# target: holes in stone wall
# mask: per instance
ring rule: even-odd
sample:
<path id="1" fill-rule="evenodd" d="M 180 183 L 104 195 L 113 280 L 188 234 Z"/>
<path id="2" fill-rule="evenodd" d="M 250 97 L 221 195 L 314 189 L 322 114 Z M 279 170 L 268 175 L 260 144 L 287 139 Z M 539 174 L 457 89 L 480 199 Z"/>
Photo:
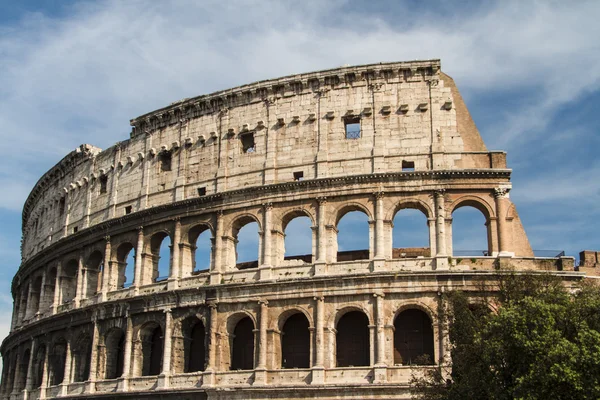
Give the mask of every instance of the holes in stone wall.
<path id="1" fill-rule="evenodd" d="M 249 132 L 240 135 L 240 139 L 243 153 L 254 153 L 256 149 L 255 145 L 254 134 L 253 132 Z"/>
<path id="2" fill-rule="evenodd" d="M 282 359 L 281 362 L 282 368 L 310 368 L 310 340 L 309 323 L 305 315 L 301 313 L 296 313 L 287 319 L 282 329 L 281 348 Z"/>
<path id="3" fill-rule="evenodd" d="M 169 151 L 162 151 L 159 155 L 160 169 L 162 172 L 171 171 L 172 169 L 172 153 Z"/>
<path id="4" fill-rule="evenodd" d="M 34 357 L 33 363 L 32 374 L 33 372 L 32 381 L 32 385 L 33 389 L 41 387 L 44 366 L 46 350 L 46 346 L 42 344 L 38 348 Z"/>
<path id="5" fill-rule="evenodd" d="M 250 317 L 243 317 L 237 324 L 234 330 L 232 339 L 233 341 L 231 349 L 232 348 L 230 370 L 250 370 L 254 368 L 254 325 Z"/>
<path id="6" fill-rule="evenodd" d="M 422 311 L 417 309 L 409 309 L 400 313 L 396 318 L 394 322 L 394 363 L 398 365 L 430 365 L 434 363 L 434 346 L 432 322 L 428 315 Z"/>
<path id="7" fill-rule="evenodd" d="M 162 368 L 163 346 L 163 333 L 160 326 L 155 326 L 152 328 L 144 328 L 141 334 L 142 356 L 142 376 L 149 376 L 160 375 Z"/>
<path id="8" fill-rule="evenodd" d="M 409 161 L 403 160 L 402 163 L 402 171 L 405 172 L 410 172 L 415 171 L 415 162 L 413 161 Z"/>
<path id="9" fill-rule="evenodd" d="M 92 347 L 92 342 L 90 336 L 84 335 L 78 339 L 74 346 L 72 351 L 73 373 L 73 382 L 83 382 L 89 379 Z"/>
<path id="10" fill-rule="evenodd" d="M 336 367 L 367 366 L 370 364 L 370 355 L 369 322 L 367 316 L 363 313 L 359 311 L 350 311 L 342 316 L 338 322 L 336 328 Z"/>
<path id="11" fill-rule="evenodd" d="M 184 372 L 187 373 L 191 372 L 204 371 L 206 359 L 205 337 L 205 329 L 203 323 L 198 318 L 192 317 L 184 322 L 184 359 L 185 363 Z"/>
<path id="12" fill-rule="evenodd" d="M 121 328 L 112 328 L 107 334 L 105 338 L 105 379 L 114 379 L 123 376 L 125 334 Z"/>
<path id="13" fill-rule="evenodd" d="M 206 187 L 201 187 L 197 189 L 198 195 L 199 196 L 201 197 L 206 195 Z"/>
<path id="14" fill-rule="evenodd" d="M 64 378 L 65 363 L 66 359 L 67 345 L 66 340 L 60 338 L 54 345 L 51 352 L 49 356 L 49 368 L 50 380 L 49 378 L 50 385 L 57 385 L 63 382 Z"/>
<path id="15" fill-rule="evenodd" d="M 108 177 L 107 175 L 103 175 L 99 177 L 100 189 L 100 194 L 104 194 L 107 193 L 107 189 Z"/>
<path id="16" fill-rule="evenodd" d="M 361 121 L 360 117 L 354 117 L 350 117 L 344 118 L 345 138 L 348 139 L 359 139 L 361 136 Z"/>
<path id="17" fill-rule="evenodd" d="M 293 173 L 294 181 L 300 181 L 304 180 L 304 175 L 303 171 L 297 171 Z"/>
<path id="18" fill-rule="evenodd" d="M 126 206 L 124 212 L 125 210 L 125 215 L 131 214 L 132 212 L 132 206 L 130 205 L 128 206 Z"/>

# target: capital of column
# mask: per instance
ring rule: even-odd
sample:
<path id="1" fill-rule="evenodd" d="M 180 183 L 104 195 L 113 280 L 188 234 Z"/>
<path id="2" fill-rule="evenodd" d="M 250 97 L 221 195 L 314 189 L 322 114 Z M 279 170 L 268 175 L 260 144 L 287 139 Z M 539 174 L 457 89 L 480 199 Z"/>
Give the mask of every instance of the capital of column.
<path id="1" fill-rule="evenodd" d="M 274 205 L 270 202 L 266 202 L 268 203 L 264 203 L 263 206 L 265 210 L 265 211 L 269 211 L 272 210 L 273 206 Z"/>
<path id="2" fill-rule="evenodd" d="M 316 296 L 312 298 L 314 299 L 313 300 L 321 302 L 325 301 L 324 300 L 324 296 Z"/>
<path id="3" fill-rule="evenodd" d="M 138 234 L 143 234 L 144 227 L 142 226 L 140 226 L 136 229 L 138 230 Z"/>
<path id="4" fill-rule="evenodd" d="M 494 188 L 494 197 L 498 199 L 501 198 L 509 198 L 509 194 L 510 188 L 504 187 Z"/>
<path id="5" fill-rule="evenodd" d="M 320 196 L 322 197 L 317 197 L 316 200 L 317 201 L 319 205 L 322 205 L 326 203 L 327 201 L 327 197 L 325 196 Z"/>
<path id="6" fill-rule="evenodd" d="M 384 298 L 385 296 L 386 295 L 382 292 L 375 292 L 377 293 L 373 293 L 373 297 L 376 298 Z"/>
<path id="7" fill-rule="evenodd" d="M 443 197 L 445 195 L 446 189 L 440 188 L 442 189 L 438 189 L 434 190 L 434 196 L 437 198 Z"/>
<path id="8" fill-rule="evenodd" d="M 268 300 L 264 299 L 260 299 L 259 301 L 258 299 L 258 304 L 262 306 L 267 306 L 268 304 Z"/>
<path id="9" fill-rule="evenodd" d="M 181 218 L 179 216 L 171 218 L 172 221 L 176 222 L 180 222 Z"/>
<path id="10" fill-rule="evenodd" d="M 374 197 L 378 200 L 383 198 L 385 193 L 384 191 L 378 191 L 373 193 Z"/>
<path id="11" fill-rule="evenodd" d="M 111 236 L 109 235 L 108 235 L 104 236 L 104 238 L 105 242 L 109 243 L 111 238 Z"/>
<path id="12" fill-rule="evenodd" d="M 218 302 L 214 301 L 208 301 L 207 304 L 208 307 L 212 309 L 217 309 L 218 306 Z"/>
<path id="13" fill-rule="evenodd" d="M 216 215 L 219 217 L 222 217 L 224 213 L 224 210 L 222 209 L 220 209 L 216 211 Z"/>
<path id="14" fill-rule="evenodd" d="M 171 308 L 167 308 L 163 310 L 163 313 L 166 314 L 170 314 L 172 313 L 172 309 Z"/>

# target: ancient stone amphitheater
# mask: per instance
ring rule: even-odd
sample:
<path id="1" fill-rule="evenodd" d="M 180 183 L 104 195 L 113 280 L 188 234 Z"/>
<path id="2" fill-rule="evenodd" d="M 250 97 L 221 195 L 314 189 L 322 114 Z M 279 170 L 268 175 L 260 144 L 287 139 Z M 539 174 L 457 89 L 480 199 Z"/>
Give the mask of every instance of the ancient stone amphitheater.
<path id="1" fill-rule="evenodd" d="M 2 399 L 87 398 L 269 399 L 340 398 L 372 399 L 409 398 L 410 376 L 449 362 L 447 334 L 438 316 L 446 291 L 457 288 L 481 295 L 482 281 L 491 280 L 503 269 L 556 271 L 567 279 L 580 278 L 569 257 L 535 258 L 509 194 L 511 173 L 504 152 L 487 150 L 452 79 L 441 71 L 438 59 L 340 68 L 264 81 L 180 101 L 132 120 L 131 137 L 106 150 L 82 144 L 40 178 L 23 206 L 22 263 L 13 281 L 14 310 L 11 333 L 2 343 Z M 488 251 L 461 259 L 452 249 L 452 212 L 463 206 L 476 207 L 486 219 Z M 426 218 L 430 245 L 425 248 L 392 249 L 393 216 L 406 208 L 420 210 Z M 338 222 L 353 210 L 367 215 L 370 246 L 362 251 L 338 251 Z M 311 218 L 312 253 L 285 257 L 285 235 L 289 222 L 300 217 Z M 258 253 L 253 262 L 237 262 L 238 232 L 249 223 L 258 224 Z M 201 248 L 210 253 L 210 266 L 204 270 L 194 261 Z M 159 276 L 159 257 L 170 259 L 168 276 Z M 167 254 L 158 253 L 165 241 L 172 243 Z"/>

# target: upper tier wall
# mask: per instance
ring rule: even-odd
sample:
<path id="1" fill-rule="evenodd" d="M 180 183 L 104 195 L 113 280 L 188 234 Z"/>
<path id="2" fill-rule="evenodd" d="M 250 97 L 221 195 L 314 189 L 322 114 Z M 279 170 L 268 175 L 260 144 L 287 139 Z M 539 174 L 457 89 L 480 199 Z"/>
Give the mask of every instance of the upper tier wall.
<path id="1" fill-rule="evenodd" d="M 46 246 L 67 235 L 111 218 L 159 205 L 194 197 L 247 187 L 304 179 L 401 171 L 404 160 L 417 171 L 432 170 L 506 168 L 504 152 L 488 152 L 451 78 L 440 72 L 439 60 L 414 62 L 379 64 L 330 70 L 265 81 L 183 101 L 133 120 L 131 138 L 104 151 L 85 144 L 70 154 L 41 178 L 32 191 L 24 207 L 22 257 L 24 262 Z M 350 122 L 360 123 L 360 138 L 346 138 L 345 124 Z M 254 147 L 248 151 L 244 149 L 253 139 Z"/>

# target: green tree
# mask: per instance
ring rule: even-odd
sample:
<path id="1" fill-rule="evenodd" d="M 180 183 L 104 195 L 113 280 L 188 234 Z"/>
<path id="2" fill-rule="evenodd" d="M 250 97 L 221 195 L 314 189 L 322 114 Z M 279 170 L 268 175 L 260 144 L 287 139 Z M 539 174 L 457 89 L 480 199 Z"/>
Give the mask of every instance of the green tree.
<path id="1" fill-rule="evenodd" d="M 497 295 L 478 305 L 472 305 L 464 292 L 454 292 L 447 295 L 448 307 L 445 317 L 448 327 L 451 350 L 452 364 L 446 371 L 442 368 L 429 371 L 424 378 L 413 378 L 414 396 L 423 400 L 508 399 L 600 399 L 600 289 L 596 286 L 582 281 L 577 291 L 569 291 L 559 279 L 549 275 L 512 275 L 501 278 Z M 495 311 L 489 311 L 492 305 Z"/>

